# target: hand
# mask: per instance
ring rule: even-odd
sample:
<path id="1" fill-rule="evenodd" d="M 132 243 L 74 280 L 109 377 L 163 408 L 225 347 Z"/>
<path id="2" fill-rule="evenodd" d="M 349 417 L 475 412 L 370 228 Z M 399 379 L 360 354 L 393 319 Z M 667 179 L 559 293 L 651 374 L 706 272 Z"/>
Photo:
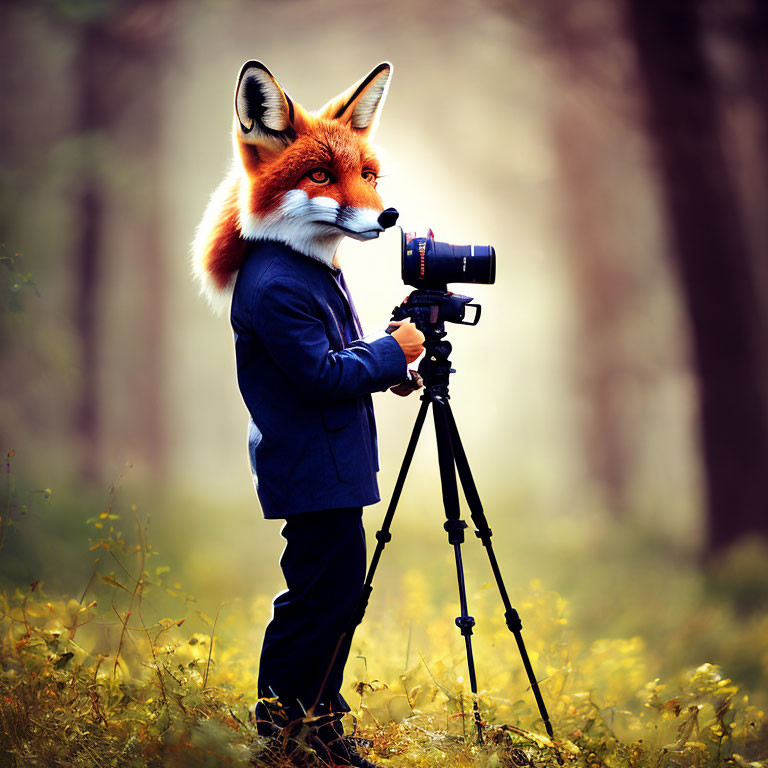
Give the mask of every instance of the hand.
<path id="1" fill-rule="evenodd" d="M 390 391 L 398 395 L 403 397 L 407 396 L 413 392 L 419 390 L 423 385 L 423 379 L 417 371 L 409 370 L 408 373 L 408 377 L 397 385 L 390 387 Z"/>
<path id="2" fill-rule="evenodd" d="M 401 347 L 405 355 L 408 364 L 412 363 L 422 354 L 423 350 L 424 334 L 416 328 L 410 319 L 399 321 L 390 321 L 389 328 L 396 326 L 396 328 L 391 334 Z"/>

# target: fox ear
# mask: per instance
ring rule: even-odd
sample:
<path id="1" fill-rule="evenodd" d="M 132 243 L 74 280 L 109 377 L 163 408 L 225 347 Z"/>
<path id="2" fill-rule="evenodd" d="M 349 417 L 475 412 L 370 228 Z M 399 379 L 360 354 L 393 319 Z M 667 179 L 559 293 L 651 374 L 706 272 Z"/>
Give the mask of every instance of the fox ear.
<path id="1" fill-rule="evenodd" d="M 375 129 L 380 111 L 387 93 L 392 66 L 389 62 L 383 62 L 364 78 L 349 89 L 325 105 L 321 111 L 321 116 L 348 124 L 356 131 L 364 135 L 371 135 Z"/>
<path id="2" fill-rule="evenodd" d="M 294 125 L 294 104 L 263 63 L 251 60 L 245 63 L 239 74 L 235 91 L 235 128 L 241 142 L 278 151 L 293 141 L 296 136 Z"/>

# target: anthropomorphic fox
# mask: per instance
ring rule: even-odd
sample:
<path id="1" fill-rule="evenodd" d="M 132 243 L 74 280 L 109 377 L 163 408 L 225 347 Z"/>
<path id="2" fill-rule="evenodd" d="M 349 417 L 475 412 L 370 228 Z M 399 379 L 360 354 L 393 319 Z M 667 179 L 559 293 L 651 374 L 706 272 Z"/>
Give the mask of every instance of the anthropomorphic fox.
<path id="1" fill-rule="evenodd" d="M 391 389 L 402 395 L 410 391 L 408 365 L 422 353 L 424 336 L 408 321 L 365 338 L 335 251 L 344 235 L 368 241 L 396 222 L 397 211 L 385 209 L 376 188 L 379 165 L 369 139 L 387 90 L 391 67 L 384 62 L 351 89 L 312 115 L 293 102 L 262 63 L 251 61 L 243 66 L 235 86 L 234 167 L 211 199 L 194 241 L 194 267 L 211 302 L 225 305 L 231 296 L 230 320 L 234 331 L 238 384 L 249 413 L 249 452 L 254 482 L 265 518 L 285 519 L 281 533 L 287 542 L 280 561 L 288 589 L 276 596 L 261 653 L 256 714 L 261 733 L 278 736 L 281 725 L 301 719 L 307 711 L 326 717 L 323 725 L 309 729 L 312 744 L 328 766 L 371 766 L 343 734 L 341 715 L 350 709 L 340 692 L 349 643 L 337 647 L 338 638 L 348 628 L 362 592 L 366 561 L 362 508 L 379 500 L 377 441 L 371 393 Z"/>

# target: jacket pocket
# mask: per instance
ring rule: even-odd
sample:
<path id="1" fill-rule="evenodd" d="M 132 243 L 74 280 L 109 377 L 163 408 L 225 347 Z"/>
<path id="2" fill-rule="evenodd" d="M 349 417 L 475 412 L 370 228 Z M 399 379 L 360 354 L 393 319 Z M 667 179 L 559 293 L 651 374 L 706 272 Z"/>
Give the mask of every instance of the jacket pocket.
<path id="1" fill-rule="evenodd" d="M 323 407 L 321 411 L 321 417 L 326 430 L 331 431 L 340 430 L 349 424 L 353 419 L 357 412 L 357 403 L 333 403 Z"/>
<path id="2" fill-rule="evenodd" d="M 357 410 L 356 403 L 338 403 L 324 406 L 321 411 L 321 416 L 325 431 L 325 435 L 333 464 L 339 482 L 353 482 L 356 476 L 356 467 L 359 460 L 358 442 L 354 426 Z"/>

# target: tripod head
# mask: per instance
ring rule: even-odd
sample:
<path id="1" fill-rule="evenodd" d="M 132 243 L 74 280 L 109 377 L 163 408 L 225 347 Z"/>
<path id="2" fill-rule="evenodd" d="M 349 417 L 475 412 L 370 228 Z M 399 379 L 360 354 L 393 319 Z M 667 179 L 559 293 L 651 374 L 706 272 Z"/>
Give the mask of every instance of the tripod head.
<path id="1" fill-rule="evenodd" d="M 426 353 L 419 366 L 419 373 L 422 377 L 427 391 L 433 391 L 436 386 L 444 387 L 444 391 L 434 393 L 447 395 L 448 376 L 453 370 L 450 366 L 449 356 L 452 348 L 450 343 L 445 338 L 447 334 L 445 327 L 446 322 L 475 326 L 479 322 L 481 311 L 481 305 L 472 303 L 472 297 L 454 293 L 447 290 L 447 285 L 438 288 L 416 289 L 398 306 L 393 309 L 392 320 L 402 320 L 409 318 L 425 336 L 424 346 Z M 466 309 L 470 307 L 473 311 L 471 318 L 467 319 Z"/>
<path id="2" fill-rule="evenodd" d="M 457 294 L 447 290 L 447 285 L 436 288 L 420 289 L 413 290 L 400 305 L 394 308 L 392 319 L 397 320 L 408 318 L 426 335 L 440 334 L 440 338 L 446 334 L 444 324 L 448 322 L 474 326 L 479 322 L 481 311 L 481 305 L 472 303 L 472 297 Z M 474 312 L 470 319 L 466 319 L 466 308 L 471 308 Z"/>

